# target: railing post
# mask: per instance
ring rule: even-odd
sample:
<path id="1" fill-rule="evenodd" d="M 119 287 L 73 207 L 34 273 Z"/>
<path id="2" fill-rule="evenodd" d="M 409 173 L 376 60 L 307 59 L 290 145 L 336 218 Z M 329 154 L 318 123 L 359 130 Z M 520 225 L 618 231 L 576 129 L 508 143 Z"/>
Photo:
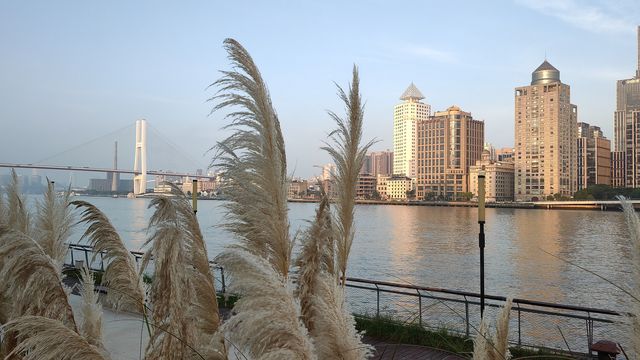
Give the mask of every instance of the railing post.
<path id="1" fill-rule="evenodd" d="M 222 293 L 226 293 L 226 285 L 225 281 L 224 268 L 222 267 L 220 267 L 221 276 L 222 292 Z"/>
<path id="2" fill-rule="evenodd" d="M 91 269 L 91 263 L 90 265 L 88 255 L 88 251 L 85 247 L 84 250 L 85 262 L 87 269 Z"/>
<path id="3" fill-rule="evenodd" d="M 587 332 L 587 346 L 588 344 L 587 353 L 591 355 L 591 347 L 593 344 L 593 320 L 590 316 L 590 312 L 587 312 L 587 318 L 586 322 Z"/>
<path id="4" fill-rule="evenodd" d="M 72 248 L 70 248 L 71 256 L 71 264 L 74 268 L 75 265 L 74 254 L 74 249 Z"/>
<path id="5" fill-rule="evenodd" d="M 422 326 L 422 297 L 420 292 L 417 288 L 416 290 L 418 295 L 419 305 L 419 315 L 418 313 L 419 319 L 419 324 L 421 328 Z"/>
<path id="6" fill-rule="evenodd" d="M 469 305 L 468 300 L 466 296 L 464 296 L 465 306 L 465 314 L 466 332 L 466 336 L 468 337 L 470 336 L 470 332 L 469 313 Z"/>
<path id="7" fill-rule="evenodd" d="M 376 317 L 380 317 L 380 295 L 379 286 L 376 284 L 375 283 L 376 289 Z"/>
<path id="8" fill-rule="evenodd" d="M 100 256 L 100 264 L 101 272 L 104 272 L 104 261 L 103 254 L 101 251 Z"/>
<path id="9" fill-rule="evenodd" d="M 520 345 L 522 344 L 521 339 L 521 314 L 520 305 L 518 302 L 517 306 L 518 310 L 518 345 Z"/>

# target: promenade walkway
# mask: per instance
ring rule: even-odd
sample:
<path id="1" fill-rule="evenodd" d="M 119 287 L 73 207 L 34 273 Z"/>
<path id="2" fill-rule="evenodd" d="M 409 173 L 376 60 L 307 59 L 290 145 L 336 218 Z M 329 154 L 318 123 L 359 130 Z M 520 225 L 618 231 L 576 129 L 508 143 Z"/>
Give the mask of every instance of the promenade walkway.
<path id="1" fill-rule="evenodd" d="M 424 346 L 390 343 L 369 337 L 365 337 L 364 341 L 369 344 L 373 345 L 375 348 L 375 352 L 372 358 L 374 360 L 442 360 L 454 360 L 465 359 L 465 358 L 457 354 Z"/>

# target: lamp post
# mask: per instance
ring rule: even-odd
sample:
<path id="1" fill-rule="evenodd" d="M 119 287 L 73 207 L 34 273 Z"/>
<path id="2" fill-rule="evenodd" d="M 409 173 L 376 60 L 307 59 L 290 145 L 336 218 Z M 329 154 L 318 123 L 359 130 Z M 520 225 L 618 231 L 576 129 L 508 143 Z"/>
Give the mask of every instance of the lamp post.
<path id="1" fill-rule="evenodd" d="M 484 283 L 484 259 L 485 237 L 484 231 L 485 217 L 485 173 L 483 169 L 478 172 L 478 214 L 479 234 L 480 264 L 480 305 L 481 319 L 483 316 L 485 304 Z"/>
<path id="2" fill-rule="evenodd" d="M 197 198 L 198 194 L 197 192 L 198 190 L 197 179 L 193 179 L 192 182 L 192 205 L 194 214 L 198 213 L 197 212 Z"/>

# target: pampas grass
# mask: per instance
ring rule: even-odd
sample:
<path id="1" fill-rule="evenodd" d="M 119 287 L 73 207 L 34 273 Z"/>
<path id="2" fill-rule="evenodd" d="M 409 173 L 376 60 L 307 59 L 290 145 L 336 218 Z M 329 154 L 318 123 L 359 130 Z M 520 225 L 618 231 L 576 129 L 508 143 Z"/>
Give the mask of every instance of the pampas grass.
<path id="1" fill-rule="evenodd" d="M 9 311 L 3 311 L 10 319 L 25 315 L 37 315 L 61 321 L 65 325 L 76 332 L 76 326 L 72 311 L 67 298 L 67 294 L 62 284 L 58 267 L 49 256 L 45 254 L 36 242 L 20 231 L 4 229 L 0 231 L 0 257 L 2 261 L 0 271 L 0 287 L 9 306 Z"/>
<path id="2" fill-rule="evenodd" d="M 81 269 L 81 276 L 82 284 L 81 289 L 82 303 L 81 312 L 83 316 L 82 322 L 80 328 L 80 333 L 88 343 L 100 349 L 104 348 L 102 340 L 102 307 L 98 301 L 98 295 L 95 291 L 94 284 L 94 279 L 91 273 L 86 266 Z"/>
<path id="3" fill-rule="evenodd" d="M 161 222 L 155 215 L 150 224 L 154 225 L 153 232 L 143 246 L 152 245 L 145 253 L 142 259 L 140 270 L 140 277 L 153 257 L 154 263 L 154 277 L 151 287 L 151 297 L 153 301 L 151 316 L 153 327 L 145 353 L 145 359 L 176 359 L 191 358 L 194 354 L 193 346 L 195 342 L 196 330 L 194 318 L 190 317 L 189 308 L 194 296 L 192 280 L 190 276 L 186 242 L 180 227 L 177 215 L 170 215 Z"/>
<path id="4" fill-rule="evenodd" d="M 512 298 L 509 297 L 498 314 L 496 320 L 496 330 L 494 336 L 489 337 L 489 330 L 485 312 L 478 329 L 478 333 L 474 340 L 473 360 L 507 360 L 511 358 L 508 342 L 510 313 L 512 305 Z"/>
<path id="5" fill-rule="evenodd" d="M 92 204 L 84 201 L 75 201 L 70 204 L 82 210 L 80 222 L 88 223 L 88 227 L 82 238 L 87 238 L 94 251 L 92 262 L 99 253 L 103 253 L 103 259 L 107 264 L 101 283 L 109 289 L 106 299 L 117 310 L 144 312 L 144 292 L 141 279 L 138 275 L 134 258 L 124 244 L 119 235 L 105 214 Z"/>
<path id="6" fill-rule="evenodd" d="M 352 81 L 350 85 L 348 94 L 338 85 L 338 95 L 345 105 L 346 111 L 346 120 L 330 110 L 329 114 L 339 127 L 328 135 L 333 140 L 333 144 L 323 147 L 333 159 L 336 165 L 336 172 L 335 177 L 337 192 L 337 220 L 335 224 L 337 231 L 337 266 L 341 277 L 346 279 L 346 270 L 349 255 L 354 236 L 353 220 L 354 214 L 357 180 L 368 148 L 372 145 L 373 141 L 361 146 L 360 144 L 362 135 L 364 108 L 359 91 L 359 77 L 357 68 L 354 64 Z"/>
<path id="7" fill-rule="evenodd" d="M 287 189 L 286 158 L 283 138 L 278 117 L 272 105 L 269 93 L 258 69 L 248 52 L 234 39 L 225 39 L 224 46 L 234 67 L 233 71 L 222 71 L 223 77 L 211 85 L 218 88 L 218 94 L 209 100 L 219 101 L 212 111 L 231 108 L 231 112 L 226 116 L 232 120 L 226 127 L 234 130 L 233 134 L 216 145 L 217 153 L 211 165 L 220 167 L 226 182 L 223 191 L 229 201 L 226 205 L 229 221 L 225 224 L 225 228 L 236 235 L 246 249 L 268 260 L 285 279 L 288 274 L 291 260 L 292 242 L 289 235 L 289 223 L 287 215 Z"/>
<path id="8" fill-rule="evenodd" d="M 2 327 L 5 332 L 20 340 L 16 347 L 8 354 L 7 358 L 18 355 L 24 360 L 105 360 L 110 359 L 103 355 L 100 350 L 74 331 L 64 326 L 61 322 L 41 316 L 24 316 L 9 322 Z"/>
<path id="9" fill-rule="evenodd" d="M 216 258 L 216 262 L 223 266 L 232 276 L 233 280 L 230 284 L 229 291 L 241 295 L 233 308 L 236 314 L 223 324 L 222 329 L 230 342 L 253 359 L 294 359 L 298 360 L 317 359 L 306 329 L 300 320 L 300 309 L 299 304 L 294 298 L 292 291 L 285 286 L 283 276 L 274 269 L 271 264 L 264 259 L 250 252 L 238 247 L 230 247 Z"/>
<path id="10" fill-rule="evenodd" d="M 492 346 L 489 341 L 488 327 L 486 319 L 486 316 L 483 316 L 477 331 L 478 332 L 473 342 L 473 350 L 474 348 L 472 359 L 475 360 L 489 360 L 492 352 Z"/>
<path id="11" fill-rule="evenodd" d="M 20 190 L 20 187 L 17 175 L 12 168 L 12 180 L 10 184 L 6 189 L 7 197 L 7 225 L 12 228 L 26 234 L 30 234 L 30 215 L 27 209 L 25 200 Z"/>
<path id="12" fill-rule="evenodd" d="M 632 305 L 632 309 L 633 315 L 631 321 L 634 333 L 633 340 L 634 351 L 636 356 L 640 356 L 640 302 L 636 299 L 640 298 L 640 218 L 636 212 L 633 204 L 628 201 L 622 196 L 618 196 L 628 228 L 631 238 L 631 253 L 633 276 L 634 281 L 632 290 L 630 291 L 634 298 Z"/>
<path id="13" fill-rule="evenodd" d="M 45 253 L 51 257 L 58 266 L 61 271 L 68 248 L 66 241 L 70 234 L 73 220 L 69 203 L 70 191 L 66 191 L 61 197 L 57 197 L 55 191 L 53 183 L 47 179 L 47 189 L 42 200 L 38 202 L 35 223 L 34 235 Z"/>

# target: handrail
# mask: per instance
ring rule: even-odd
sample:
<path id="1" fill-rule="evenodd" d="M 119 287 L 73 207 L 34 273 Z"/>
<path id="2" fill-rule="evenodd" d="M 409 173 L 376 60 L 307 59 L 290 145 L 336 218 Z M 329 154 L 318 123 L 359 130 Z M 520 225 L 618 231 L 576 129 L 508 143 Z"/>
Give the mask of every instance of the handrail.
<path id="1" fill-rule="evenodd" d="M 372 285 L 393 287 L 442 293 L 461 296 L 480 298 L 480 294 L 472 292 L 439 288 L 421 286 L 399 283 L 358 278 L 347 277 L 347 282 L 352 282 L 368 284 Z M 527 305 L 575 311 L 589 312 L 593 313 L 617 316 L 623 316 L 624 314 L 611 310 L 587 307 L 555 303 L 517 298 L 513 298 L 513 303 Z M 485 295 L 485 298 L 500 301 L 506 301 L 506 297 L 493 295 Z"/>

